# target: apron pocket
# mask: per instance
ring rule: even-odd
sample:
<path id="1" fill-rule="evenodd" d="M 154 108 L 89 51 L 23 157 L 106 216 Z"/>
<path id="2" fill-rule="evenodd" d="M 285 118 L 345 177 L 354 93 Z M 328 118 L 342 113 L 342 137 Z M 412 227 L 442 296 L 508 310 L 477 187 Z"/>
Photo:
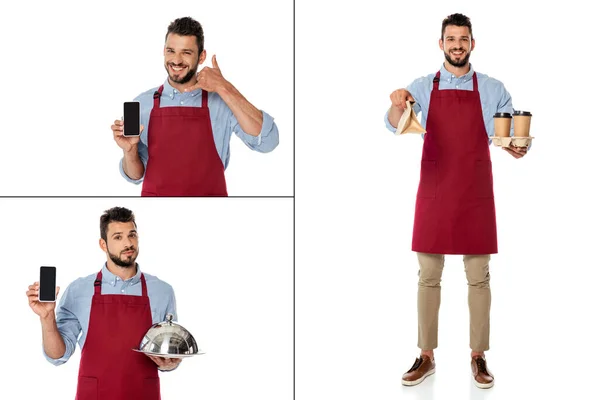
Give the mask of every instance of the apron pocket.
<path id="1" fill-rule="evenodd" d="M 493 189 L 493 185 L 492 166 L 490 160 L 477 160 L 475 167 L 476 179 L 475 183 L 476 187 L 475 193 L 477 198 L 494 198 Z"/>
<path id="2" fill-rule="evenodd" d="M 143 400 L 160 400 L 160 383 L 159 378 L 145 378 L 143 385 L 143 395 L 144 393 Z"/>
<path id="3" fill-rule="evenodd" d="M 80 376 L 78 379 L 77 396 L 77 400 L 98 400 L 98 382 L 96 377 L 90 377 Z"/>
<path id="4" fill-rule="evenodd" d="M 436 161 L 422 160 L 421 165 L 420 179 L 417 196 L 419 198 L 436 198 L 437 182 L 437 165 Z"/>

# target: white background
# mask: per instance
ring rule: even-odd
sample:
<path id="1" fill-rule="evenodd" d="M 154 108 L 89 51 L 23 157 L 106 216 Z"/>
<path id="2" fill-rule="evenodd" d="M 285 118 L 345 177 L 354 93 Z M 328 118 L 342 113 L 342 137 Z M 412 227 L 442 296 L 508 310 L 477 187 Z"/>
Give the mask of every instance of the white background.
<path id="1" fill-rule="evenodd" d="M 593 392 L 597 358 L 598 260 L 596 254 L 600 217 L 597 205 L 598 174 L 597 93 L 600 88 L 595 72 L 597 25 L 590 3 L 580 0 L 540 3 L 509 0 L 491 6 L 467 0 L 451 4 L 440 1 L 409 2 L 374 0 L 348 6 L 349 2 L 302 0 L 296 6 L 297 144 L 296 389 L 298 400 L 339 399 L 455 398 L 490 399 L 541 397 L 575 398 Z M 533 111 L 532 135 L 536 137 L 531 153 L 519 161 L 497 148 L 491 147 L 496 191 L 500 253 L 492 258 L 492 349 L 487 353 L 490 369 L 496 376 L 496 386 L 487 392 L 475 389 L 470 378 L 468 336 L 467 288 L 460 257 L 448 257 L 443 283 L 439 349 L 435 352 L 439 372 L 415 388 L 403 388 L 399 381 L 416 356 L 416 307 L 417 263 L 410 246 L 414 205 L 422 140 L 417 136 L 397 137 L 385 129 L 383 117 L 389 103 L 389 94 L 420 76 L 436 71 L 444 60 L 438 45 L 442 18 L 454 12 L 463 12 L 472 18 L 477 46 L 471 58 L 476 70 L 501 80 L 513 96 L 514 107 Z M 45 83 L 54 79 L 45 69 L 79 61 L 77 50 L 68 50 L 56 62 L 43 36 L 21 42 L 28 32 L 2 12 L 1 33 L 15 45 L 6 50 L 5 99 L 25 99 L 26 93 L 41 97 Z M 69 178 L 68 193 L 77 192 L 79 183 L 94 195 L 100 183 L 70 179 L 87 173 L 83 167 L 71 168 L 84 157 L 72 149 L 70 159 L 45 153 L 43 168 L 32 162 L 21 136 L 12 132 L 1 139 L 12 145 L 2 150 L 1 167 L 12 172 L 2 190 L 18 185 L 26 195 L 42 187 L 52 190 L 58 185 L 49 180 L 59 172 Z M 280 39 L 280 35 L 266 35 L 261 42 L 246 44 L 247 35 L 231 36 L 229 24 L 211 27 L 227 30 L 228 46 L 243 46 L 253 57 L 244 65 L 236 58 L 229 62 L 219 55 L 221 67 L 263 70 L 258 52 L 274 64 L 281 58 L 262 43 Z M 105 153 L 86 151 L 85 157 L 119 158 L 118 149 L 100 138 L 113 117 L 96 116 L 97 144 L 111 149 Z M 225 5 L 221 14 L 230 19 L 266 8 L 246 1 L 237 8 Z M 54 146 L 53 137 L 64 137 L 67 149 L 79 148 L 71 136 L 57 130 L 55 136 L 42 137 L 39 142 L 59 155 L 64 151 Z M 97 179 L 117 195 L 130 189 L 115 189 L 111 163 Z M 110 18 L 121 18 L 108 7 L 88 11 L 95 16 L 104 13 L 103 26 L 114 27 Z M 156 14 L 160 24 L 150 24 L 154 40 L 162 43 L 163 17 Z M 15 65 L 37 72 L 27 80 L 19 80 Z M 162 62 L 151 61 L 154 76 L 162 77 Z M 164 8 L 164 15 L 179 15 L 177 3 Z M 32 244 L 15 253 L 17 257 L 25 257 L 36 247 Z M 37 7 L 36 12 L 56 14 L 57 6 Z M 145 81 L 115 97 L 131 96 Z M 253 383 L 269 389 L 275 378 Z M 73 83 L 71 90 L 80 92 L 87 81 Z M 39 45 L 42 56 L 22 49 Z M 281 22 L 271 12 L 263 17 L 271 23 Z M 240 398 L 223 393 L 205 398 Z M 250 79 L 245 85 L 262 85 L 264 80 Z M 254 96 L 263 94 L 251 89 L 252 100 L 266 109 Z M 262 360 L 256 351 L 245 362 Z M 43 111 L 56 121 L 62 113 Z M 247 389 L 233 378 L 226 384 Z M 121 37 L 108 29 L 101 37 Z M 106 114 L 119 111 L 119 99 Z M 230 388 L 220 382 L 208 381 L 215 387 Z M 215 5 L 203 2 L 201 11 Z M 247 206 L 245 212 L 261 212 Z M 104 54 L 120 51 L 111 47 Z M 67 101 L 57 103 L 67 109 Z M 17 361 L 29 366 L 30 360 Z"/>
<path id="2" fill-rule="evenodd" d="M 168 24 L 177 18 L 190 15 L 204 26 L 208 66 L 215 53 L 223 74 L 252 104 L 273 116 L 280 132 L 280 144 L 273 152 L 265 154 L 252 151 L 234 134 L 231 139 L 231 157 L 226 173 L 229 195 L 234 196 L 288 196 L 293 194 L 293 18 L 292 1 L 259 0 L 250 2 L 241 0 L 206 1 L 188 0 L 169 2 L 163 0 L 107 1 L 85 4 L 74 0 L 3 2 L 0 8 L 0 34 L 3 51 L 0 72 L 2 78 L 2 95 L 0 102 L 0 195 L 21 196 L 138 196 L 142 188 L 124 181 L 117 168 L 122 152 L 112 138 L 111 123 L 122 116 L 123 101 L 130 101 L 140 93 L 162 84 L 167 76 L 164 68 L 163 47 Z"/>
<path id="3" fill-rule="evenodd" d="M 595 383 L 598 355 L 598 282 L 600 266 L 597 255 L 599 218 L 598 203 L 598 103 L 597 52 L 598 23 L 590 2 L 578 1 L 541 3 L 526 1 L 481 2 L 411 1 L 324 2 L 307 0 L 296 3 L 297 118 L 296 349 L 297 399 L 430 399 L 589 398 L 598 391 Z M 457 11 L 471 17 L 477 45 L 470 58 L 476 70 L 501 80 L 512 94 L 514 107 L 533 112 L 531 132 L 535 137 L 531 153 L 519 161 L 496 147 L 491 148 L 495 182 L 500 254 L 491 259 L 492 307 L 491 348 L 487 355 L 490 369 L 496 376 L 496 386 L 489 391 L 476 390 L 471 380 L 466 277 L 460 256 L 448 257 L 443 278 L 437 373 L 415 388 L 402 388 L 401 377 L 418 355 L 416 314 L 417 260 L 411 249 L 412 227 L 422 145 L 420 136 L 396 137 L 384 127 L 390 92 L 439 69 L 444 59 L 438 44 L 443 18 Z M 317 88 L 323 95 L 312 95 Z"/>
<path id="4" fill-rule="evenodd" d="M 114 206 L 124 206 L 134 211 L 138 225 L 140 251 L 138 261 L 143 270 L 173 285 L 176 297 L 179 323 L 190 331 L 205 354 L 184 360 L 176 371 L 161 374 L 162 399 L 237 399 L 250 398 L 275 400 L 292 399 L 293 363 L 293 314 L 292 201 L 288 199 L 153 199 L 148 201 L 140 199 L 0 199 L 3 217 L 0 232 L 0 252 L 2 256 L 3 284 L 0 301 L 4 308 L 4 326 L 0 333 L 5 362 L 0 363 L 0 379 L 11 386 L 9 398 L 28 399 L 74 399 L 80 355 L 79 347 L 67 363 L 57 368 L 46 361 L 42 353 L 39 318 L 29 308 L 25 294 L 28 286 L 39 278 L 39 265 L 57 266 L 57 283 L 62 291 L 75 279 L 99 271 L 106 257 L 99 247 L 99 218 L 103 211 Z"/>

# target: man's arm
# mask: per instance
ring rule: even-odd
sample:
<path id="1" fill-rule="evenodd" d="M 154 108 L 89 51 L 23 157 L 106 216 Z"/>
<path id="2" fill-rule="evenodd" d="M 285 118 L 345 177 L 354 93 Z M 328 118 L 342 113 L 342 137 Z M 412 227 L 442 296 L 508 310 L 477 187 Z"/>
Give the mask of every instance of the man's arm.
<path id="1" fill-rule="evenodd" d="M 232 129 L 244 142 L 251 149 L 265 153 L 271 151 L 276 148 L 279 142 L 279 135 L 277 127 L 271 116 L 255 107 L 228 81 L 223 77 L 215 56 L 213 54 L 212 63 L 213 67 L 205 67 L 197 74 L 197 83 L 191 87 L 184 89 L 186 93 L 200 88 L 210 92 L 216 92 L 232 113 Z"/>
<path id="2" fill-rule="evenodd" d="M 129 152 L 124 152 L 124 155 L 120 162 L 119 166 L 121 174 L 129 183 L 140 184 L 143 180 L 148 159 L 148 147 L 141 141 Z"/>
<path id="3" fill-rule="evenodd" d="M 223 84 L 218 88 L 217 92 L 232 112 L 235 118 L 244 132 L 252 136 L 257 136 L 261 133 L 263 124 L 263 113 L 253 105 L 229 82 L 224 80 Z"/>
<path id="4" fill-rule="evenodd" d="M 145 168 L 144 163 L 143 163 L 139 154 L 138 146 L 136 146 L 131 150 L 133 151 L 125 152 L 122 161 L 123 172 L 133 181 L 141 180 L 144 174 Z"/>
<path id="5" fill-rule="evenodd" d="M 398 89 L 391 94 L 390 97 L 392 104 L 388 110 L 387 117 L 389 123 L 393 128 L 397 129 L 398 123 L 406 109 L 406 101 L 416 102 L 411 93 L 406 89 Z"/>
<path id="6" fill-rule="evenodd" d="M 132 100 L 136 102 L 140 102 L 141 106 L 140 115 L 140 136 L 128 137 L 123 136 L 123 119 L 115 120 L 111 128 L 113 132 L 113 136 L 116 143 L 123 152 L 123 156 L 119 162 L 119 170 L 124 179 L 131 183 L 140 184 L 143 180 L 148 158 L 148 149 L 143 139 L 149 124 L 149 110 L 145 109 L 144 104 L 146 99 L 144 92 Z"/>
<path id="7" fill-rule="evenodd" d="M 261 111 L 263 117 L 261 130 L 258 136 L 254 136 L 247 133 L 236 118 L 234 113 L 231 111 L 230 122 L 230 126 L 232 126 L 232 131 L 251 149 L 263 153 L 268 153 L 275 149 L 279 143 L 279 135 L 278 128 L 273 119 L 270 115 L 263 111 Z"/>
<path id="8" fill-rule="evenodd" d="M 64 341 L 58 330 L 55 318 L 55 314 L 52 310 L 46 317 L 40 317 L 42 329 L 43 350 L 46 356 L 51 359 L 59 359 L 65 355 L 66 351 L 66 346 Z"/>
<path id="9" fill-rule="evenodd" d="M 390 108 L 386 111 L 385 120 L 386 128 L 390 131 L 396 133 L 398 123 L 406 107 L 405 103 L 407 100 L 416 102 L 412 106 L 412 108 L 415 112 L 418 115 L 422 108 L 421 101 L 425 80 L 425 78 L 418 78 L 407 86 L 406 88 L 395 90 L 390 96 L 391 104 Z"/>
<path id="10" fill-rule="evenodd" d="M 78 319 L 69 310 L 70 291 L 68 287 L 59 302 L 58 309 L 51 308 L 50 303 L 39 305 L 43 303 L 32 304 L 32 308 L 39 315 L 42 329 L 42 347 L 45 358 L 51 363 L 55 365 L 60 365 L 66 362 L 74 352 L 77 339 L 81 330 Z M 47 307 L 46 312 L 42 312 L 42 307 Z"/>

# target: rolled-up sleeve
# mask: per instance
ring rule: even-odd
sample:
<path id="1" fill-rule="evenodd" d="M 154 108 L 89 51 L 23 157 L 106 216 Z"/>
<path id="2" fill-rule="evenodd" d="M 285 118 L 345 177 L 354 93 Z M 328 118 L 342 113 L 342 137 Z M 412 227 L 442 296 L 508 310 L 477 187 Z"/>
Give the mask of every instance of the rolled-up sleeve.
<path id="1" fill-rule="evenodd" d="M 66 348 L 65 353 L 62 357 L 55 359 L 48 356 L 42 346 L 42 350 L 45 357 L 50 363 L 57 366 L 66 363 L 75 351 L 77 340 L 81 332 L 81 326 L 77 317 L 71 312 L 72 306 L 73 296 L 71 288 L 67 287 L 63 296 L 59 302 L 56 314 L 56 321 L 59 333 L 63 339 Z"/>
<path id="2" fill-rule="evenodd" d="M 389 121 L 389 109 L 388 109 L 385 114 L 385 122 L 386 128 L 390 131 L 394 133 L 396 132 L 397 128 L 393 127 L 393 126 Z"/>
<path id="3" fill-rule="evenodd" d="M 278 128 L 274 121 L 274 118 L 264 111 L 261 110 L 263 119 L 260 135 L 256 136 L 250 135 L 243 131 L 233 113 L 231 113 L 233 132 L 251 149 L 263 153 L 268 153 L 275 149 L 279 143 L 279 135 Z"/>

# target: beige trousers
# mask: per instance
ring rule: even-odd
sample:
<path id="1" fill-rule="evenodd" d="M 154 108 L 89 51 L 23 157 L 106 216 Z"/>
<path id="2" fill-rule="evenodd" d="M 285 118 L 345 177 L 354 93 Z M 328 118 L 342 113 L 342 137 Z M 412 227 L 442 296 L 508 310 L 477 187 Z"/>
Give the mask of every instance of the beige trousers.
<path id="1" fill-rule="evenodd" d="M 441 281 L 444 264 L 444 255 L 435 254 L 417 253 L 419 263 L 418 304 L 418 347 L 423 350 L 432 350 L 438 347 L 438 320 L 441 297 Z M 490 279 L 489 268 L 490 255 L 468 255 L 463 257 L 468 286 L 468 301 L 470 316 L 470 346 L 473 351 L 485 351 L 489 349 L 491 292 L 489 283 Z"/>

